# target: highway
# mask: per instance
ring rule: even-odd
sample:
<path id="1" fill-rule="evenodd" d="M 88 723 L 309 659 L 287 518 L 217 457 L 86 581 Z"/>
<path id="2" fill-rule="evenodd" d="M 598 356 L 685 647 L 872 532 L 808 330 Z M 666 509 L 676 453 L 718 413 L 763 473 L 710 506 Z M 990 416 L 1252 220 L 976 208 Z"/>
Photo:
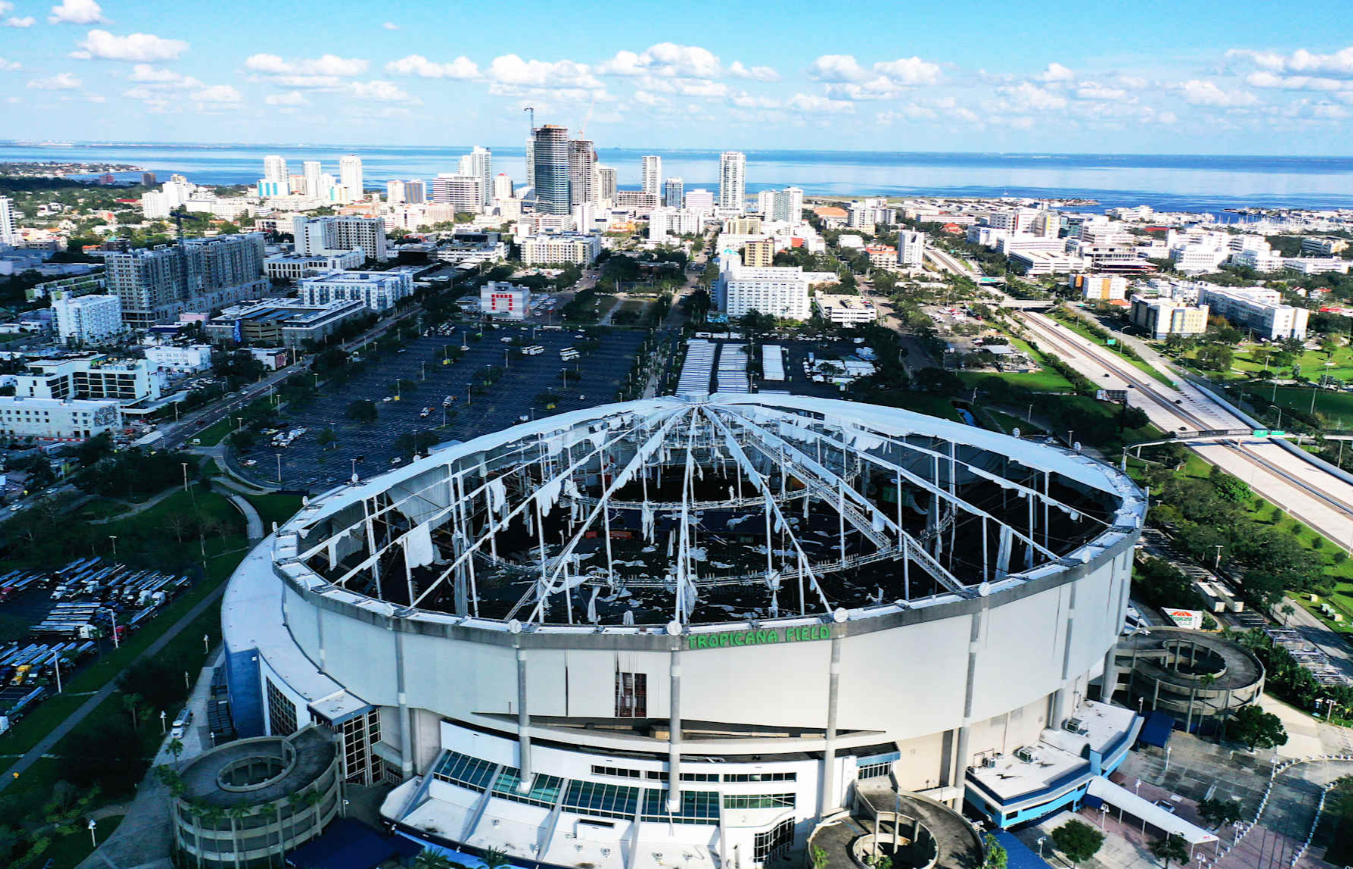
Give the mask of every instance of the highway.
<path id="1" fill-rule="evenodd" d="M 1263 440 L 1238 439 L 1232 442 L 1188 445 L 1202 457 L 1249 484 L 1256 493 L 1345 548 L 1353 548 L 1353 486 L 1290 453 L 1277 444 Z M 1154 424 L 1165 431 L 1248 428 L 1246 423 L 1181 378 L 1173 389 L 1134 366 L 1129 361 L 1037 313 L 1024 312 L 1019 315 L 1040 347 L 1063 358 L 1066 362 L 1105 389 L 1126 389 L 1130 405 L 1143 409 Z"/>

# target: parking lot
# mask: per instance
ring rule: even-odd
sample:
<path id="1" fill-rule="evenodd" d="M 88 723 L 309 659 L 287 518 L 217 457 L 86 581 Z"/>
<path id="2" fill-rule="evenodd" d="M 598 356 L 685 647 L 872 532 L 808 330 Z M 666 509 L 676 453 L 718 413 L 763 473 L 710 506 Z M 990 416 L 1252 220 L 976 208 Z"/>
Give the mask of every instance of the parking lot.
<path id="1" fill-rule="evenodd" d="M 612 402 L 647 334 L 637 331 L 609 331 L 601 335 L 599 348 L 568 365 L 567 387 L 559 375 L 564 366 L 558 351 L 579 344 L 572 331 L 545 331 L 507 327 L 484 330 L 482 340 L 462 342 L 462 332 L 409 340 L 403 352 L 384 355 L 346 383 L 325 388 L 310 405 L 289 412 L 283 430 L 305 427 L 308 431 L 285 449 L 275 449 L 265 437 L 239 459 L 255 464 L 242 468 L 245 474 L 276 485 L 290 488 L 320 491 L 351 477 L 354 458 L 358 475 L 368 478 L 386 469 L 401 455 L 395 443 L 402 435 L 428 431 L 439 441 L 468 439 L 517 424 L 522 416 L 558 413 Z M 473 375 L 488 365 L 503 367 L 509 347 L 500 339 L 517 336 L 546 348 L 542 354 L 509 360 L 504 374 L 482 396 L 468 394 Z M 350 403 L 361 398 L 375 402 L 379 418 L 373 423 L 360 425 L 345 418 Z M 327 426 L 334 430 L 337 442 L 322 451 L 315 436 Z M 547 410 L 533 400 L 546 390 L 560 397 L 554 410 Z M 396 380 L 411 382 L 417 387 L 394 400 Z M 467 347 L 461 360 L 446 362 L 449 347 Z M 449 395 L 452 399 L 443 425 L 443 399 Z M 428 416 L 419 416 L 425 408 L 432 408 Z"/>

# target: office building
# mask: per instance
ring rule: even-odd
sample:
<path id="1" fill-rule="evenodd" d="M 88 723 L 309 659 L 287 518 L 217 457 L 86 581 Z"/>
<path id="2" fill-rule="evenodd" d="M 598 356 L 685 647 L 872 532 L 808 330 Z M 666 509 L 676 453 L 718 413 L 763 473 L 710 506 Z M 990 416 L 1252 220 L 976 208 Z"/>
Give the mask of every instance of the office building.
<path id="1" fill-rule="evenodd" d="M 721 154 L 719 168 L 719 208 L 741 210 L 745 208 L 745 192 L 746 158 L 742 152 L 729 151 Z"/>
<path id="2" fill-rule="evenodd" d="M 289 178 L 287 162 L 285 158 L 279 155 L 266 155 L 264 159 L 264 168 L 263 181 L 287 183 Z"/>
<path id="3" fill-rule="evenodd" d="M 881 244 L 870 244 L 864 247 L 872 268 L 879 268 L 891 271 L 899 271 L 899 253 L 898 248 Z"/>
<path id="4" fill-rule="evenodd" d="M 738 254 L 725 251 L 719 261 L 720 273 L 715 285 L 715 301 L 720 310 L 734 319 L 753 311 L 779 318 L 804 321 L 811 316 L 809 293 L 810 280 L 801 267 L 752 267 L 744 265 Z"/>
<path id="5" fill-rule="evenodd" d="M 570 188 L 570 153 L 571 149 L 567 128 L 555 125 L 544 125 L 534 130 L 532 161 L 534 169 L 533 186 L 535 193 L 535 208 L 537 212 L 556 215 L 567 215 L 571 214 Z"/>
<path id="6" fill-rule="evenodd" d="M 1301 248 L 1301 254 L 1318 257 L 1333 257 L 1346 250 L 1349 244 L 1347 239 L 1335 237 L 1307 237 L 1302 239 Z"/>
<path id="7" fill-rule="evenodd" d="M 29 398 L 60 399 L 115 400 L 125 405 L 160 398 L 162 380 L 146 360 L 111 360 L 105 355 L 88 355 L 52 360 L 38 360 L 30 363 L 25 371 L 16 376 L 16 395 Z"/>
<path id="8" fill-rule="evenodd" d="M 1298 257 L 1296 258 L 1286 258 L 1283 263 L 1284 270 L 1297 274 L 1308 275 L 1331 273 L 1348 274 L 1353 263 L 1348 260 L 1332 257 Z"/>
<path id="9" fill-rule="evenodd" d="M 157 173 L 148 171 L 141 174 L 141 185 L 145 187 L 152 187 L 158 185 Z"/>
<path id="10" fill-rule="evenodd" d="M 1200 286 L 1198 304 L 1209 306 L 1214 313 L 1224 317 L 1238 329 L 1250 331 L 1261 339 L 1276 340 L 1289 338 L 1306 339 L 1309 310 L 1282 304 L 1279 291 L 1262 288 L 1233 289 L 1205 284 Z"/>
<path id="11" fill-rule="evenodd" d="M 185 239 L 182 244 L 107 254 L 105 280 L 108 291 L 120 297 L 124 324 L 141 330 L 157 323 L 171 322 L 186 312 L 205 312 L 267 293 L 268 283 L 263 273 L 264 239 L 260 232 L 201 239 Z"/>
<path id="12" fill-rule="evenodd" d="M 713 211 L 715 204 L 715 197 L 713 192 L 702 188 L 696 188 L 685 193 L 685 208 L 700 211 Z"/>
<path id="13" fill-rule="evenodd" d="M 597 198 L 599 202 L 614 203 L 617 196 L 617 172 L 614 167 L 597 164 L 596 171 Z"/>
<path id="14" fill-rule="evenodd" d="M 900 268 L 908 270 L 921 270 L 924 266 L 924 253 L 926 245 L 926 234 L 918 231 L 901 230 L 898 234 L 897 257 L 897 263 Z"/>
<path id="15" fill-rule="evenodd" d="M 490 149 L 479 146 L 475 146 L 470 154 L 460 156 L 458 174 L 462 176 L 470 176 L 478 179 L 481 193 L 480 205 L 490 205 L 494 197 L 494 177 L 492 171 L 492 155 Z"/>
<path id="16" fill-rule="evenodd" d="M 12 200 L 7 197 L 0 196 L 0 244 L 7 245 L 14 245 L 18 242 L 17 215 Z"/>
<path id="17" fill-rule="evenodd" d="M 655 155 L 644 155 L 641 161 L 641 189 L 647 193 L 660 194 L 662 178 L 662 157 Z M 672 203 L 666 203 L 670 208 Z"/>
<path id="18" fill-rule="evenodd" d="M 1171 335 L 1191 336 L 1206 333 L 1209 308 L 1207 305 L 1193 306 L 1165 299 L 1148 299 L 1135 295 L 1131 298 L 1131 323 L 1145 331 L 1154 339 L 1161 340 Z"/>
<path id="19" fill-rule="evenodd" d="M 361 158 L 355 155 L 345 155 L 340 158 L 339 164 L 340 170 L 339 182 L 345 190 L 349 201 L 362 199 L 364 195 L 364 187 L 363 170 Z"/>
<path id="20" fill-rule="evenodd" d="M 663 204 L 668 208 L 683 208 L 684 184 L 682 177 L 672 177 L 666 179 L 663 189 Z"/>
<path id="21" fill-rule="evenodd" d="M 75 346 L 93 346 L 104 342 L 123 333 L 121 299 L 115 295 L 94 295 L 72 296 L 63 291 L 58 291 L 52 294 L 52 307 L 56 317 L 58 337 L 63 344 Z"/>
<path id="22" fill-rule="evenodd" d="M 514 190 L 511 177 L 505 173 L 498 173 L 493 180 L 493 188 L 492 199 L 500 201 L 514 199 Z"/>
<path id="23" fill-rule="evenodd" d="M 360 268 L 366 260 L 365 252 L 358 247 L 351 250 L 328 251 L 314 254 L 291 253 L 275 255 L 267 258 L 264 263 L 265 275 L 272 280 L 294 280 L 336 270 L 350 270 Z"/>
<path id="24" fill-rule="evenodd" d="M 12 396 L 0 398 L 0 436 L 9 439 L 21 439 L 82 441 L 119 428 L 121 424 L 120 406 L 117 401 L 38 398 Z"/>
<path id="25" fill-rule="evenodd" d="M 301 279 L 297 284 L 298 297 L 302 304 L 313 307 L 322 306 L 335 301 L 361 301 L 370 311 L 381 312 L 391 309 L 400 301 L 413 293 L 412 275 L 406 271 L 367 272 L 359 271 L 336 272 Z"/>
<path id="26" fill-rule="evenodd" d="M 308 305 L 297 299 L 279 299 L 257 302 L 226 308 L 206 323 L 204 331 L 209 340 L 219 344 L 236 345 L 245 343 L 265 347 L 305 347 L 321 344 L 346 323 L 354 322 L 371 315 L 364 300 L 339 300 L 320 305 Z"/>
<path id="27" fill-rule="evenodd" d="M 451 206 L 456 213 L 477 214 L 483 211 L 483 179 L 476 175 L 468 174 L 448 174 L 444 173 L 437 176 L 433 181 L 433 202 Z"/>
<path id="28" fill-rule="evenodd" d="M 991 211 L 988 216 L 988 225 L 994 229 L 1003 229 L 1014 235 L 1032 233 L 1033 225 L 1039 214 L 1038 210 L 1029 208 L 1018 208 L 1016 209 L 1003 209 Z"/>
<path id="29" fill-rule="evenodd" d="M 187 345 L 165 345 L 146 347 L 144 351 L 145 358 L 155 370 L 179 373 L 192 373 L 208 371 L 212 366 L 212 349 L 210 345 L 201 344 Z"/>
<path id="30" fill-rule="evenodd" d="M 351 215 L 314 217 L 296 215 L 293 219 L 294 253 L 305 256 L 329 255 L 334 253 L 361 250 L 366 258 L 380 262 L 388 260 L 387 239 L 384 221 L 380 218 Z"/>
<path id="31" fill-rule="evenodd" d="M 618 190 L 616 194 L 614 203 L 615 207 L 631 211 L 637 216 L 641 217 L 649 215 L 659 204 L 659 195 L 636 190 Z"/>
<path id="32" fill-rule="evenodd" d="M 411 185 L 417 184 L 421 193 L 422 181 L 408 181 L 395 179 L 387 182 L 386 188 L 387 192 L 386 199 L 387 203 L 392 205 L 403 204 L 421 204 L 421 198 L 416 202 L 411 200 Z"/>
<path id="33" fill-rule="evenodd" d="M 506 281 L 489 281 L 480 290 L 480 310 L 483 315 L 518 320 L 524 319 L 530 312 L 531 293 L 529 288 L 512 284 Z"/>
<path id="34" fill-rule="evenodd" d="M 570 207 L 585 203 L 594 203 L 599 198 L 596 194 L 594 172 L 596 164 L 596 153 L 591 140 L 575 139 L 568 142 Z"/>
<path id="35" fill-rule="evenodd" d="M 743 263 L 749 267 L 768 267 L 773 265 L 775 250 L 774 242 L 769 239 L 762 239 L 745 242 L 741 251 Z"/>
<path id="36" fill-rule="evenodd" d="M 877 320 L 877 311 L 872 303 L 860 296 L 823 294 L 819 292 L 814 298 L 815 306 L 822 317 L 832 323 L 849 326 L 871 323 Z"/>
<path id="37" fill-rule="evenodd" d="M 520 244 L 523 263 L 527 265 L 545 265 L 568 264 L 588 265 L 594 261 L 601 251 L 601 238 L 599 234 L 564 233 L 562 234 L 539 235 L 523 239 Z"/>
<path id="38" fill-rule="evenodd" d="M 322 164 L 318 161 L 303 161 L 303 175 L 305 182 L 305 196 L 312 198 L 328 199 L 328 192 L 322 189 Z"/>
<path id="39" fill-rule="evenodd" d="M 1095 274 L 1072 275 L 1070 282 L 1072 289 L 1081 291 L 1083 299 L 1093 301 L 1108 301 L 1125 299 L 1129 281 L 1121 275 Z"/>

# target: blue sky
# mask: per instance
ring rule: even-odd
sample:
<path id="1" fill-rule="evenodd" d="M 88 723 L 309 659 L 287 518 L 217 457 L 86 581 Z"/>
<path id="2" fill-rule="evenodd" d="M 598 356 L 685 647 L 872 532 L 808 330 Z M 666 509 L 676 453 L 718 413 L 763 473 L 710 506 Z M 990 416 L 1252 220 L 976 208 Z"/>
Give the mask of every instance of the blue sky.
<path id="1" fill-rule="evenodd" d="M 526 129 L 522 106 L 536 105 L 538 121 L 577 127 L 587 116 L 589 137 L 608 147 L 1350 155 L 1353 151 L 1353 30 L 1347 27 L 1348 2 L 1186 4 L 1171 3 L 1087 4 L 1056 2 L 933 4 L 869 3 L 533 2 L 294 3 L 97 0 L 0 0 L 0 137 L 35 139 L 445 145 L 516 145 Z"/>

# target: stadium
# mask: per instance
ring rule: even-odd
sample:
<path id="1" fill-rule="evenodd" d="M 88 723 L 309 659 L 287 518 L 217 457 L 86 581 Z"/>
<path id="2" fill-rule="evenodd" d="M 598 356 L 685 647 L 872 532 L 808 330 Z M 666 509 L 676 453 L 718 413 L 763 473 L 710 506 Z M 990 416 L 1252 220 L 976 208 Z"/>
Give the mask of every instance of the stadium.
<path id="1" fill-rule="evenodd" d="M 1078 453 L 911 412 L 844 401 L 764 394 L 647 399 L 563 414 L 440 448 L 396 470 L 319 495 L 250 554 L 232 579 L 222 607 L 231 703 L 240 735 L 287 735 L 314 723 L 336 734 L 346 782 L 396 784 L 381 812 L 397 832 L 434 847 L 477 853 L 500 849 L 519 865 L 586 867 L 762 866 L 805 844 L 826 819 L 857 809 L 864 793 L 876 804 L 915 796 L 918 817 L 962 811 L 1007 827 L 1073 803 L 1121 760 L 1137 734 L 1139 718 L 1100 694 L 1117 683 L 1113 654 L 1126 611 L 1133 551 L 1147 507 L 1143 495 L 1123 473 Z"/>

